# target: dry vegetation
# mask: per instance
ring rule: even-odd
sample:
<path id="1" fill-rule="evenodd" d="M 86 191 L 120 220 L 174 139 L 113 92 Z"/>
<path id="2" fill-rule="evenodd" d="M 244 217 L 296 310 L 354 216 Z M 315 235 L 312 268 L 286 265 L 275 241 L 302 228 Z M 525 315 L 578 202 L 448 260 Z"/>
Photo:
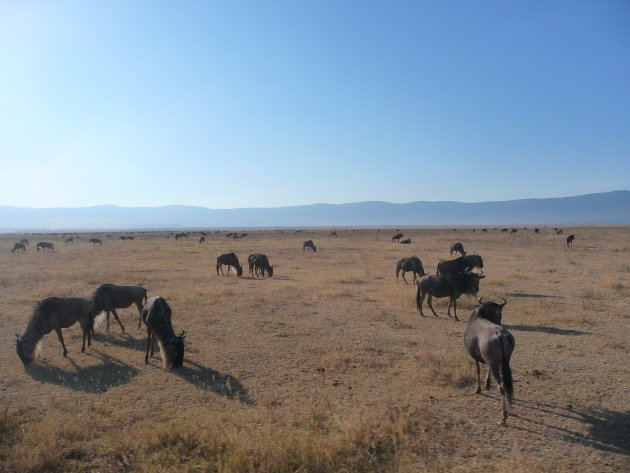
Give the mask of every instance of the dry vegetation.
<path id="1" fill-rule="evenodd" d="M 205 244 L 165 237 L 168 233 L 135 233 L 135 243 L 85 233 L 73 244 L 64 245 L 63 235 L 0 235 L 0 364 L 0 471 L 257 472 L 578 471 L 630 471 L 630 377 L 629 350 L 630 227 L 583 227 L 564 230 L 577 235 L 572 249 L 545 227 L 539 237 L 530 229 L 511 235 L 492 230 L 487 234 L 464 229 L 402 229 L 412 245 L 391 244 L 392 229 L 338 229 L 338 239 L 323 229 L 304 233 L 248 230 L 248 239 L 227 241 L 223 234 L 212 233 Z M 395 260 L 417 254 L 431 273 L 455 240 L 484 257 L 486 275 L 479 295 L 508 298 L 503 319 L 518 343 L 512 359 L 516 400 L 505 428 L 498 425 L 498 391 L 475 395 L 474 364 L 464 352 L 462 336 L 465 323 L 447 319 L 445 298 L 434 304 L 441 317 L 420 318 L 415 308 L 415 286 L 395 285 Z M 184 367 L 177 371 L 162 370 L 158 358 L 144 366 L 145 330 L 135 330 L 136 309 L 118 311 L 129 330 L 125 336 L 114 323 L 108 335 L 99 326 L 93 346 L 81 355 L 79 325 L 64 331 L 70 356 L 65 360 L 54 332 L 44 338 L 43 360 L 25 370 L 15 353 L 14 332 L 23 333 L 34 302 L 49 296 L 88 296 L 103 282 L 144 285 L 151 295 L 163 295 L 172 306 L 174 330 L 188 332 Z M 245 265 L 248 253 L 265 252 L 276 267 L 273 279 L 240 278 L 215 276 L 215 256 L 234 250 Z M 25 236 L 33 242 L 25 254 L 10 254 L 11 246 Z M 55 241 L 55 253 L 36 254 L 34 244 L 38 240 Z M 318 252 L 302 253 L 302 240 L 314 239 Z M 475 301 L 460 299 L 461 316 L 467 317 Z M 91 235 L 104 239 L 103 247 L 89 245 Z"/>

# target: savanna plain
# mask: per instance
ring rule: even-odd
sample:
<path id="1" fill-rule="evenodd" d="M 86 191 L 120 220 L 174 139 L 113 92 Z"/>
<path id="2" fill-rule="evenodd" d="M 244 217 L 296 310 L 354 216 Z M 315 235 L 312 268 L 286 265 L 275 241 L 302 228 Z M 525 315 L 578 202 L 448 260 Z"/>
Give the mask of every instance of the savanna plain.
<path id="1" fill-rule="evenodd" d="M 399 228 L 413 243 L 404 246 L 391 241 L 395 228 L 337 229 L 338 238 L 329 236 L 332 229 L 247 230 L 247 238 L 230 240 L 210 229 L 206 243 L 198 244 L 198 234 L 176 241 L 171 232 L 132 232 L 136 241 L 121 242 L 118 233 L 79 233 L 73 244 L 64 244 L 63 234 L 0 234 L 0 472 L 282 472 L 630 471 L 630 227 L 564 227 L 564 236 L 558 236 L 545 226 L 537 236 L 530 227 L 511 234 L 490 227 L 487 234 L 471 228 Z M 416 255 L 431 274 L 456 240 L 483 257 L 486 277 L 480 281 L 479 296 L 495 300 L 504 296 L 503 324 L 517 339 L 512 359 L 515 399 L 505 426 L 500 425 L 498 387 L 476 394 L 475 364 L 463 348 L 463 331 L 477 300 L 463 295 L 458 302 L 459 321 L 446 317 L 447 299 L 433 299 L 438 316 L 420 317 L 415 305 L 416 287 L 395 278 L 396 259 Z M 24 332 L 35 303 L 46 297 L 88 297 L 102 283 L 141 285 L 170 302 L 174 331 L 187 333 L 184 366 L 177 370 L 163 370 L 158 352 L 145 366 L 146 328 L 137 329 L 138 311 L 133 307 L 117 310 L 126 328 L 124 335 L 113 319 L 108 334 L 102 321 L 96 328 L 92 344 L 82 355 L 80 325 L 63 330 L 69 353 L 65 359 L 55 332 L 45 336 L 41 360 L 25 369 L 16 353 L 15 334 Z M 249 253 L 265 253 L 275 268 L 273 278 L 250 277 L 246 266 Z M 234 250 L 244 268 L 243 276 L 216 276 L 216 256 Z M 12 244 L 25 236 L 32 242 L 25 253 L 11 254 Z M 36 241 L 53 241 L 55 252 L 36 253 Z M 302 252 L 302 241 L 313 239 L 317 253 Z M 577 234 L 573 248 L 566 247 L 565 236 Z M 89 237 L 103 238 L 103 246 L 88 244 Z"/>

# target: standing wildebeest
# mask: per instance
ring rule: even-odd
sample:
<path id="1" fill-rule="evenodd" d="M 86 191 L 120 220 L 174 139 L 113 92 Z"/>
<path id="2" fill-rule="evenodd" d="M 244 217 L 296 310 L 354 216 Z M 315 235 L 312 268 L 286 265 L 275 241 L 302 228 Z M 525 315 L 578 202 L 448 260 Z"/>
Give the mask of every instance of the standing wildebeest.
<path id="1" fill-rule="evenodd" d="M 409 237 L 408 239 L 400 241 L 399 240 L 399 244 L 411 244 L 411 240 Z"/>
<path id="2" fill-rule="evenodd" d="M 40 301 L 35 307 L 26 329 L 22 336 L 16 334 L 16 347 L 18 355 L 25 366 L 35 361 L 38 356 L 38 345 L 43 336 L 55 330 L 63 348 L 63 356 L 67 357 L 68 352 L 65 345 L 61 329 L 71 327 L 75 322 L 79 321 L 83 332 L 83 344 L 80 351 L 85 352 L 85 340 L 87 335 L 89 347 L 91 343 L 91 333 L 93 329 L 94 318 L 97 312 L 92 300 L 83 298 L 62 298 L 50 297 Z"/>
<path id="3" fill-rule="evenodd" d="M 317 250 L 312 240 L 308 240 L 303 242 L 303 251 L 309 251 L 316 252 Z"/>
<path id="4" fill-rule="evenodd" d="M 42 252 L 47 251 L 54 251 L 54 244 L 49 242 L 38 242 L 36 246 L 37 252 L 39 252 L 41 248 Z"/>
<path id="5" fill-rule="evenodd" d="M 512 228 L 510 232 L 512 234 L 517 233 L 518 231 L 517 229 L 513 228 Z"/>
<path id="6" fill-rule="evenodd" d="M 102 240 L 100 239 L 94 238 L 90 238 L 89 241 L 91 243 L 93 243 L 94 247 L 96 244 L 100 244 L 98 245 L 102 246 Z"/>
<path id="7" fill-rule="evenodd" d="M 575 236 L 573 233 L 566 238 L 566 243 L 568 248 L 569 247 L 573 245 L 573 242 L 575 238 Z"/>
<path id="8" fill-rule="evenodd" d="M 173 330 L 171 320 L 172 312 L 170 307 L 166 301 L 160 296 L 155 296 L 148 299 L 141 312 L 141 317 L 147 327 L 147 347 L 145 357 L 145 364 L 149 364 L 149 350 L 153 356 L 156 338 L 157 339 L 163 364 L 163 368 L 178 368 L 182 366 L 184 357 L 184 343 L 185 335 L 184 331 L 177 337 Z"/>
<path id="9" fill-rule="evenodd" d="M 137 285 L 116 285 L 107 283 L 102 285 L 93 293 L 92 298 L 94 302 L 95 308 L 99 312 L 106 311 L 106 331 L 109 332 L 110 320 L 110 312 L 113 313 L 115 319 L 119 324 L 124 334 L 125 328 L 121 322 L 115 308 L 126 308 L 135 304 L 140 314 L 138 329 L 141 327 L 141 313 L 143 305 L 147 298 L 147 290 L 141 286 Z"/>
<path id="10" fill-rule="evenodd" d="M 392 241 L 393 243 L 395 239 L 398 242 L 400 242 L 400 240 L 403 236 L 403 233 L 397 233 L 392 237 Z"/>
<path id="11" fill-rule="evenodd" d="M 402 269 L 402 277 L 405 283 L 408 284 L 405 277 L 405 272 L 413 272 L 413 279 L 415 284 L 416 279 L 419 275 L 420 277 L 426 274 L 423 268 L 421 260 L 415 256 L 411 256 L 413 257 L 403 258 L 397 261 L 396 268 L 396 284 L 398 280 L 399 274 Z"/>
<path id="12" fill-rule="evenodd" d="M 503 228 L 502 227 L 501 232 L 506 232 L 509 230 L 507 228 Z"/>
<path id="13" fill-rule="evenodd" d="M 127 238 L 128 241 L 135 241 L 135 237 L 133 236 L 128 235 Z"/>
<path id="14" fill-rule="evenodd" d="M 539 228 L 535 228 L 534 231 L 535 234 L 540 234 L 540 230 Z"/>
<path id="15" fill-rule="evenodd" d="M 464 333 L 464 344 L 467 351 L 476 362 L 477 382 L 477 394 L 481 393 L 480 370 L 480 363 L 488 364 L 488 373 L 486 379 L 486 390 L 490 390 L 490 374 L 492 373 L 499 386 L 501 397 L 501 408 L 502 424 L 507 419 L 506 400 L 511 404 L 513 395 L 513 383 L 511 370 L 509 364 L 510 358 L 515 346 L 514 337 L 505 329 L 501 326 L 502 310 L 506 303 L 505 298 L 501 304 L 493 302 L 482 302 L 483 297 L 479 297 L 479 306 L 469 320 Z"/>
<path id="16" fill-rule="evenodd" d="M 336 237 L 338 236 L 336 232 L 337 231 L 332 231 L 330 234 L 331 237 L 334 237 L 332 236 Z"/>
<path id="17" fill-rule="evenodd" d="M 479 289 L 479 280 L 486 276 L 468 271 L 467 271 L 466 272 L 451 274 L 444 276 L 436 276 L 428 275 L 424 276 L 417 281 L 418 287 L 416 301 L 419 312 L 424 317 L 422 306 L 425 297 L 428 295 L 428 306 L 436 317 L 438 317 L 432 306 L 432 297 L 438 298 L 449 297 L 450 299 L 447 313 L 451 318 L 450 311 L 451 306 L 453 307 L 455 320 L 459 320 L 456 313 L 456 300 L 463 294 L 467 294 L 475 297 Z"/>
<path id="18" fill-rule="evenodd" d="M 473 255 L 463 256 L 452 260 L 442 261 L 438 263 L 436 271 L 437 275 L 445 275 L 457 273 L 466 272 L 467 268 L 472 270 L 473 268 L 483 269 L 483 259 L 477 254 Z"/>
<path id="19" fill-rule="evenodd" d="M 25 252 L 26 247 L 25 246 L 23 243 L 18 243 L 16 242 L 12 250 L 12 253 L 16 253 L 20 250 L 22 250 L 22 252 Z"/>
<path id="20" fill-rule="evenodd" d="M 273 276 L 273 266 L 269 264 L 267 256 L 263 254 L 250 254 L 248 258 L 249 270 L 250 274 L 258 276 L 260 274 L 264 279 L 264 272 L 267 271 L 268 276 L 271 277 Z"/>
<path id="21" fill-rule="evenodd" d="M 123 235 L 124 236 L 120 236 L 119 239 L 121 241 L 125 242 L 127 239 L 127 237 Z"/>
<path id="22" fill-rule="evenodd" d="M 554 229 L 556 233 L 556 235 L 558 235 L 563 234 L 563 230 L 561 229 Z"/>
<path id="23" fill-rule="evenodd" d="M 205 243 L 206 239 L 206 237 L 205 236 L 201 236 L 199 240 L 199 244 L 204 243 Z"/>
<path id="24" fill-rule="evenodd" d="M 466 255 L 466 251 L 465 251 L 462 243 L 460 242 L 456 242 L 450 246 L 450 252 L 451 256 L 455 253 L 460 253 L 461 257 Z"/>
<path id="25" fill-rule="evenodd" d="M 65 238 L 64 242 L 67 244 L 69 243 L 73 243 L 74 239 L 74 237 L 70 236 L 72 237 Z"/>
<path id="26" fill-rule="evenodd" d="M 483 232 L 487 233 L 489 231 L 485 228 L 483 228 L 482 231 Z"/>
<path id="27" fill-rule="evenodd" d="M 222 268 L 223 264 L 228 266 L 227 274 L 229 275 L 230 269 L 232 267 L 234 267 L 239 278 L 242 274 L 242 268 L 237 257 L 234 253 L 228 253 L 226 254 L 222 254 L 217 257 L 216 267 L 217 275 L 219 275 L 219 269 L 221 269 L 222 275 L 225 275 Z"/>
<path id="28" fill-rule="evenodd" d="M 20 243 L 27 245 L 25 246 L 30 246 L 29 241 L 28 239 L 24 238 L 20 240 Z"/>

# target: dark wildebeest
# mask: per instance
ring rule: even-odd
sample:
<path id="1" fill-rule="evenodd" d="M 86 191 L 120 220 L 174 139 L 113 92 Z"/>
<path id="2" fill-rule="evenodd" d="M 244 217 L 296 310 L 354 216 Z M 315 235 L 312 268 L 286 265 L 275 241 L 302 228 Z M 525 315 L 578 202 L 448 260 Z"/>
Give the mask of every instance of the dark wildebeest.
<path id="1" fill-rule="evenodd" d="M 94 247 L 96 244 L 100 244 L 98 245 L 102 246 L 102 240 L 100 239 L 94 238 L 90 238 L 89 241 L 91 243 L 93 243 Z"/>
<path id="2" fill-rule="evenodd" d="M 558 235 L 563 234 L 563 230 L 561 229 L 555 229 L 556 235 Z"/>
<path id="3" fill-rule="evenodd" d="M 35 361 L 39 353 L 38 344 L 45 335 L 55 330 L 63 348 L 63 356 L 67 358 L 67 351 L 61 329 L 70 327 L 79 320 L 83 333 L 83 344 L 80 351 L 85 352 L 85 341 L 87 336 L 89 347 L 91 343 L 91 333 L 93 329 L 94 318 L 97 312 L 91 299 L 79 298 L 64 298 L 50 297 L 40 301 L 35 307 L 26 329 L 22 336 L 16 334 L 16 347 L 18 355 L 25 366 Z"/>
<path id="4" fill-rule="evenodd" d="M 237 232 L 230 232 L 226 234 L 226 238 L 233 238 L 237 237 Z"/>
<path id="5" fill-rule="evenodd" d="M 250 254 L 248 258 L 249 271 L 252 276 L 255 274 L 256 276 L 260 275 L 264 278 L 265 271 L 267 271 L 268 276 L 271 277 L 273 276 L 273 266 L 269 262 L 267 256 L 263 254 Z"/>
<path id="6" fill-rule="evenodd" d="M 451 256 L 455 253 L 460 253 L 461 256 L 465 256 L 466 254 L 462 243 L 460 242 L 456 242 L 450 246 L 450 252 Z"/>
<path id="7" fill-rule="evenodd" d="M 248 233 L 242 233 L 240 236 L 241 239 L 247 237 L 248 235 Z"/>
<path id="8" fill-rule="evenodd" d="M 490 378 L 491 372 L 499 386 L 501 397 L 501 410 L 502 424 L 507 419 L 506 400 L 511 404 L 513 395 L 513 383 L 511 370 L 509 364 L 510 358 L 515 346 L 514 337 L 505 329 L 501 326 L 502 310 L 506 303 L 504 298 L 503 303 L 489 302 L 482 302 L 483 297 L 479 297 L 479 306 L 468 321 L 464 334 L 464 344 L 467 351 L 476 362 L 477 382 L 476 394 L 481 392 L 480 371 L 480 363 L 488 364 L 488 371 L 486 379 L 486 390 L 490 389 Z"/>
<path id="9" fill-rule="evenodd" d="M 74 237 L 67 237 L 69 238 L 65 238 L 64 242 L 67 244 L 69 243 L 73 243 L 74 239 Z"/>
<path id="10" fill-rule="evenodd" d="M 502 227 L 501 232 L 508 232 L 508 229 L 507 228 L 503 228 Z"/>
<path id="11" fill-rule="evenodd" d="M 409 237 L 408 239 L 400 241 L 398 242 L 401 244 L 411 244 L 411 240 Z"/>
<path id="12" fill-rule="evenodd" d="M 20 243 L 27 245 L 25 246 L 30 246 L 29 241 L 28 239 L 24 238 L 20 240 Z"/>
<path id="13" fill-rule="evenodd" d="M 199 244 L 204 243 L 205 243 L 206 239 L 206 237 L 205 236 L 201 236 L 199 240 Z"/>
<path id="14" fill-rule="evenodd" d="M 337 231 L 332 231 L 330 234 L 331 237 L 334 237 L 332 236 L 336 237 L 338 236 L 336 232 Z"/>
<path id="15" fill-rule="evenodd" d="M 303 251 L 309 251 L 316 252 L 317 250 L 312 240 L 308 240 L 303 242 Z"/>
<path id="16" fill-rule="evenodd" d="M 427 275 L 420 278 L 417 282 L 418 287 L 416 301 L 419 312 L 424 317 L 422 306 L 425 297 L 428 295 L 428 306 L 436 317 L 438 316 L 435 312 L 432 306 L 432 297 L 438 298 L 449 297 L 450 299 L 447 313 L 451 318 L 450 309 L 452 305 L 455 319 L 458 320 L 456 312 L 456 300 L 463 294 L 467 294 L 475 297 L 479 289 L 479 280 L 486 276 L 468 271 L 467 272 L 451 274 L 444 276 L 437 276 Z"/>
<path id="17" fill-rule="evenodd" d="M 237 257 L 234 253 L 228 253 L 226 254 L 222 254 L 217 257 L 216 267 L 217 275 L 219 275 L 219 269 L 221 270 L 221 274 L 225 275 L 222 268 L 223 264 L 228 266 L 227 274 L 229 275 L 230 270 L 231 266 L 235 268 L 237 276 L 241 276 L 243 271 L 241 266 Z"/>
<path id="18" fill-rule="evenodd" d="M 392 241 L 393 243 L 395 239 L 398 242 L 400 242 L 400 240 L 403 236 L 403 233 L 397 233 L 392 237 Z"/>
<path id="19" fill-rule="evenodd" d="M 145 364 L 149 364 L 149 352 L 153 355 L 156 338 L 158 343 L 162 360 L 163 368 L 178 368 L 182 366 L 184 357 L 184 340 L 186 336 L 183 330 L 179 336 L 176 336 L 173 330 L 171 321 L 172 313 L 171 309 L 167 302 L 160 296 L 155 296 L 148 299 L 141 312 L 141 317 L 147 327 L 147 347 L 145 355 Z"/>
<path id="20" fill-rule="evenodd" d="M 539 234 L 540 233 L 540 229 L 539 228 L 535 228 L 534 231 L 535 234 Z"/>
<path id="21" fill-rule="evenodd" d="M 513 228 L 512 228 L 510 232 L 512 234 L 517 233 L 518 231 L 517 229 Z"/>
<path id="22" fill-rule="evenodd" d="M 54 251 L 54 244 L 49 242 L 38 242 L 36 246 L 37 252 L 39 252 L 41 248 L 42 252 L 47 251 Z"/>
<path id="23" fill-rule="evenodd" d="M 400 273 L 402 270 L 402 277 L 405 283 L 408 284 L 405 277 L 405 272 L 413 272 L 413 279 L 414 284 L 418 276 L 423 276 L 426 274 L 423 268 L 421 260 L 415 256 L 411 256 L 413 257 L 403 258 L 397 261 L 396 268 L 396 284 Z"/>
<path id="24" fill-rule="evenodd" d="M 472 270 L 476 268 L 481 269 L 483 268 L 483 259 L 477 254 L 460 257 L 452 260 L 442 261 L 438 263 L 436 271 L 437 275 L 445 275 L 466 272 L 467 268 Z"/>
<path id="25" fill-rule="evenodd" d="M 135 237 L 133 236 L 129 236 L 128 234 L 127 239 L 129 241 L 135 241 Z"/>
<path id="26" fill-rule="evenodd" d="M 566 243 L 568 248 L 569 247 L 573 245 L 573 242 L 575 238 L 575 236 L 573 233 L 566 238 Z"/>
<path id="27" fill-rule="evenodd" d="M 23 243 L 18 243 L 16 242 L 13 247 L 12 252 L 12 253 L 16 253 L 20 250 L 23 252 L 25 252 L 26 247 L 25 246 Z"/>
<path id="28" fill-rule="evenodd" d="M 488 233 L 487 232 L 489 231 L 485 228 L 481 230 L 483 231 L 482 232 Z"/>
<path id="29" fill-rule="evenodd" d="M 128 239 L 127 238 L 126 236 L 120 236 L 119 239 L 120 240 L 124 242 Z"/>
<path id="30" fill-rule="evenodd" d="M 125 329 L 117 314 L 116 309 L 126 308 L 135 303 L 140 315 L 138 329 L 141 327 L 141 313 L 143 305 L 147 298 L 147 290 L 141 286 L 137 285 L 116 285 L 107 283 L 102 285 L 93 293 L 92 298 L 96 309 L 100 312 L 106 311 L 106 331 L 109 332 L 110 320 L 110 311 L 114 316 L 115 319 L 119 324 L 124 334 Z"/>

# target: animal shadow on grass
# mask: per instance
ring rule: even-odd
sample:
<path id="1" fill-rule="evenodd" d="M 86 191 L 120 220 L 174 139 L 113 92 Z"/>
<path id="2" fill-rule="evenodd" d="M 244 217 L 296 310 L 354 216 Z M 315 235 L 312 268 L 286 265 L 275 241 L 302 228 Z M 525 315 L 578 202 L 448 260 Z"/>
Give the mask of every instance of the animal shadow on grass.
<path id="1" fill-rule="evenodd" d="M 599 450 L 626 455 L 630 455 L 630 411 L 621 412 L 604 409 L 598 409 L 582 412 L 545 404 L 537 404 L 526 401 L 517 401 L 518 409 L 522 408 L 540 411 L 545 413 L 544 421 L 532 419 L 525 415 L 521 415 L 517 413 L 511 414 L 515 417 L 530 424 L 532 428 L 516 425 L 512 426 L 518 430 L 553 438 L 559 438 L 571 443 L 582 444 Z M 582 432 L 552 424 L 553 417 L 561 417 L 588 425 L 588 435 L 585 436 Z"/>
<path id="2" fill-rule="evenodd" d="M 513 297 L 534 298 L 566 298 L 563 296 L 549 295 L 541 294 L 519 293 L 507 293 L 506 296 Z"/>
<path id="3" fill-rule="evenodd" d="M 215 393 L 228 398 L 238 400 L 246 404 L 253 405 L 254 403 L 249 397 L 248 393 L 239 381 L 229 374 L 222 374 L 217 371 L 190 360 L 185 360 L 184 365 L 180 368 L 175 370 L 175 374 L 186 380 L 192 384 L 203 389 L 210 389 Z"/>
<path id="4" fill-rule="evenodd" d="M 92 366 L 82 367 L 77 364 L 69 356 L 68 360 L 73 364 L 73 369 L 65 369 L 50 365 L 46 362 L 33 364 L 26 369 L 27 373 L 34 379 L 40 382 L 64 386 L 76 391 L 101 394 L 113 387 L 129 383 L 138 373 L 138 370 L 111 356 L 94 350 L 95 355 L 89 353 L 85 355 L 100 359 L 102 363 Z"/>
<path id="5" fill-rule="evenodd" d="M 534 332 L 540 332 L 557 335 L 566 335 L 573 336 L 586 335 L 590 335 L 593 333 L 569 329 L 564 329 L 553 327 L 540 326 L 520 325 L 505 325 L 505 328 L 509 330 L 519 331 Z"/>
<path id="6" fill-rule="evenodd" d="M 129 334 L 113 335 L 106 335 L 97 333 L 92 336 L 92 340 L 101 343 L 142 351 L 146 350 L 147 339 L 146 336 L 142 338 L 135 338 Z M 145 335 L 146 333 L 146 329 L 144 329 Z"/>

